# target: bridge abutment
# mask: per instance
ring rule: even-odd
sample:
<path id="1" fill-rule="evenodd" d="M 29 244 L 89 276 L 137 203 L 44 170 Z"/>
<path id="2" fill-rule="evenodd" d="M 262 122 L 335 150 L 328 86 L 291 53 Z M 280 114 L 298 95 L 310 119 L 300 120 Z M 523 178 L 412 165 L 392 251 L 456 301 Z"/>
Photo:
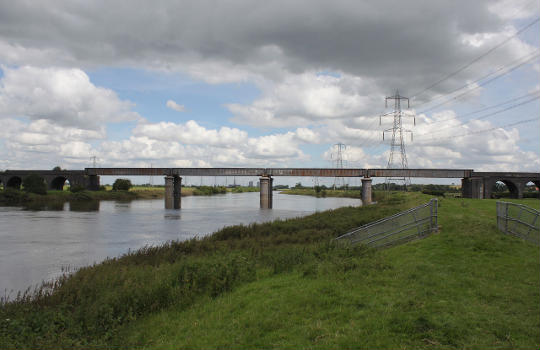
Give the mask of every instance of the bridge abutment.
<path id="1" fill-rule="evenodd" d="M 271 209 L 272 207 L 272 187 L 273 181 L 272 177 L 268 176 L 261 176 L 259 180 L 260 182 L 260 208 L 263 209 Z"/>
<path id="2" fill-rule="evenodd" d="M 165 209 L 181 209 L 181 177 L 177 176 L 165 176 Z"/>
<path id="3" fill-rule="evenodd" d="M 362 183 L 361 195 L 362 205 L 368 205 L 372 203 L 372 179 L 368 177 L 361 179 Z"/>

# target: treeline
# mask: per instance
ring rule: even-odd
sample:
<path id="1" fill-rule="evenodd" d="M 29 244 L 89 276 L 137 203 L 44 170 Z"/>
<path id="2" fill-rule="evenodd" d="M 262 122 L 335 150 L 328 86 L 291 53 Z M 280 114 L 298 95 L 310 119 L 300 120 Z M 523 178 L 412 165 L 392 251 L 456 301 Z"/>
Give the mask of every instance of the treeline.
<path id="1" fill-rule="evenodd" d="M 193 195 L 196 196 L 212 195 L 217 194 L 225 194 L 227 191 L 226 187 L 222 186 L 198 186 L 194 187 Z"/>

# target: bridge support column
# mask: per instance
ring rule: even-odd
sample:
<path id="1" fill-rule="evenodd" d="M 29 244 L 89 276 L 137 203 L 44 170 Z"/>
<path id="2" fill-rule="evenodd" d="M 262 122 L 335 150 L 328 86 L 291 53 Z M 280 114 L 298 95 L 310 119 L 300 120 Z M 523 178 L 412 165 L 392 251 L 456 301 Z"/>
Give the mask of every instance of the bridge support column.
<path id="1" fill-rule="evenodd" d="M 273 179 L 269 176 L 261 176 L 259 180 L 260 180 L 260 208 L 263 209 L 271 209 L 272 207 L 272 189 Z"/>
<path id="2" fill-rule="evenodd" d="M 462 178 L 462 198 L 484 199 L 484 178 Z"/>
<path id="3" fill-rule="evenodd" d="M 361 195 L 362 205 L 370 205 L 372 202 L 372 179 L 368 177 L 364 178 L 362 178 L 362 184 Z"/>
<path id="4" fill-rule="evenodd" d="M 100 186 L 100 179 L 98 175 L 89 175 L 88 178 L 87 185 L 87 189 L 93 191 L 98 191 Z"/>
<path id="5" fill-rule="evenodd" d="M 181 177 L 177 176 L 165 176 L 165 209 L 181 209 Z"/>

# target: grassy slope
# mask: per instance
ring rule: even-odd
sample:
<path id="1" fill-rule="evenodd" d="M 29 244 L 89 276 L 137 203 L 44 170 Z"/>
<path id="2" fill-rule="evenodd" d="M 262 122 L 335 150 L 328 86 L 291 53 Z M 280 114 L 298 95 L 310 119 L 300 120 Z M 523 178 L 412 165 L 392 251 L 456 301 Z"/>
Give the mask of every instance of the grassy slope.
<path id="1" fill-rule="evenodd" d="M 291 189 L 282 190 L 280 193 L 292 195 L 306 195 L 320 197 L 340 197 L 357 198 L 361 198 L 361 191 L 357 190 L 339 190 L 325 189 L 318 193 L 312 188 L 293 188 Z"/>
<path id="2" fill-rule="evenodd" d="M 329 245 L 329 239 L 348 229 L 425 201 L 430 197 L 418 194 L 408 194 L 405 201 L 390 199 L 366 208 L 343 208 L 302 218 L 266 224 L 226 228 L 207 238 L 146 249 L 84 269 L 62 282 L 52 296 L 37 297 L 34 301 L 24 298 L 0 308 L 0 344 L 4 347 L 88 347 L 92 345 L 157 348 L 215 348 L 220 347 L 279 348 L 374 348 L 451 348 L 498 347 L 537 348 L 540 344 L 539 252 L 537 247 L 498 233 L 495 227 L 495 201 L 443 199 L 439 211 L 441 233 L 420 241 L 381 251 L 367 250 L 361 247 L 351 249 Z M 523 200 L 530 206 L 539 207 L 539 200 Z"/>
<path id="3" fill-rule="evenodd" d="M 441 200 L 440 215 L 441 232 L 427 239 L 391 249 L 348 257 L 343 260 L 324 259 L 305 265 L 300 265 L 291 272 L 278 274 L 260 271 L 257 280 L 217 298 L 205 298 L 189 309 L 172 307 L 131 324 L 123 330 L 120 337 L 129 344 L 154 348 L 364 348 L 537 348 L 540 344 L 540 330 L 539 257 L 538 248 L 514 238 L 498 234 L 494 222 L 495 201 L 461 200 Z M 539 208 L 538 200 L 520 201 Z"/>

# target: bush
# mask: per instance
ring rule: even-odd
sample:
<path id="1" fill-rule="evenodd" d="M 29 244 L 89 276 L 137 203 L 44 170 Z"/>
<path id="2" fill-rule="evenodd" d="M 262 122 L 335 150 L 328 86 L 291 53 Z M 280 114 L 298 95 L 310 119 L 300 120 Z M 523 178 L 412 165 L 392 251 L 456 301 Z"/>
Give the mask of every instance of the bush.
<path id="1" fill-rule="evenodd" d="M 421 193 L 425 194 L 437 196 L 440 196 L 445 197 L 445 192 L 442 190 L 435 190 L 429 189 L 425 189 L 421 191 L 423 192 Z"/>
<path id="2" fill-rule="evenodd" d="M 128 191 L 132 186 L 132 184 L 130 180 L 128 179 L 117 179 L 114 183 L 112 187 L 112 190 L 115 191 Z"/>
<path id="3" fill-rule="evenodd" d="M 77 184 L 70 186 L 70 190 L 73 194 L 74 193 L 85 191 L 85 187 L 81 185 Z"/>
<path id="4" fill-rule="evenodd" d="M 107 186 L 101 185 L 99 187 L 100 192 L 101 191 L 106 191 L 107 190 L 106 187 Z"/>
<path id="5" fill-rule="evenodd" d="M 44 180 L 44 179 L 40 177 L 37 175 L 30 175 L 24 179 L 22 183 L 24 191 L 30 193 L 32 193 L 44 195 L 47 193 L 47 185 Z"/>

